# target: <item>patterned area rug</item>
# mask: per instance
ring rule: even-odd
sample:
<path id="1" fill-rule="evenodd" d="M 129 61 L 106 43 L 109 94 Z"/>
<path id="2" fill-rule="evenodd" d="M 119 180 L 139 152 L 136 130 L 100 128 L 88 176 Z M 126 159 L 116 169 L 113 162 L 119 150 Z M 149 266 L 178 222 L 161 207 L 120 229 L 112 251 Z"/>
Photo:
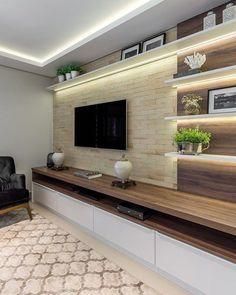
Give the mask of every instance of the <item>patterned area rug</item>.
<path id="1" fill-rule="evenodd" d="M 68 295 L 155 295 L 157 293 L 147 286 L 127 273 L 118 266 L 107 259 L 70 234 L 59 228 L 48 220 L 33 212 L 33 221 L 25 220 L 26 215 L 23 209 L 22 212 L 18 211 L 18 218 L 15 213 L 8 214 L 4 216 L 0 216 L 1 226 L 6 225 L 0 231 L 0 295 L 34 294 L 53 295 L 53 294 Z M 19 223 L 11 224 L 12 219 Z M 22 221 L 18 222 L 21 215 Z"/>

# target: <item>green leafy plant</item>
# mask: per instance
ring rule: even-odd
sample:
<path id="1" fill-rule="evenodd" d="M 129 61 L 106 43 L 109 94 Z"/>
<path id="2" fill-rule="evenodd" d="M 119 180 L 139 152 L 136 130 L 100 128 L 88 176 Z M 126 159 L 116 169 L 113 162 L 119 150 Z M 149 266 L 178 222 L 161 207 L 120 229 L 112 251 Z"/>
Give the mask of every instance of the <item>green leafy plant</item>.
<path id="1" fill-rule="evenodd" d="M 57 76 L 64 75 L 65 74 L 64 69 L 65 68 L 61 67 L 57 69 Z"/>
<path id="2" fill-rule="evenodd" d="M 83 71 L 81 67 L 75 64 L 68 64 L 70 65 L 66 65 L 57 69 L 57 76 L 61 75 L 65 75 L 66 73 L 70 73 L 72 71 L 78 71 L 79 73 L 83 73 Z"/>
<path id="3" fill-rule="evenodd" d="M 76 71 L 80 72 L 81 70 L 80 66 L 73 64 L 70 65 L 71 71 Z"/>
<path id="4" fill-rule="evenodd" d="M 210 143 L 212 136 L 212 134 L 199 129 L 200 128 L 182 128 L 178 131 L 177 131 L 174 137 L 174 141 L 178 144 L 185 143 L 183 142 L 196 143 L 201 143 L 205 145 L 207 145 Z"/>
<path id="5" fill-rule="evenodd" d="M 69 73 L 73 70 L 71 70 L 71 65 L 67 65 L 63 67 L 64 73 L 67 74 L 65 73 Z"/>

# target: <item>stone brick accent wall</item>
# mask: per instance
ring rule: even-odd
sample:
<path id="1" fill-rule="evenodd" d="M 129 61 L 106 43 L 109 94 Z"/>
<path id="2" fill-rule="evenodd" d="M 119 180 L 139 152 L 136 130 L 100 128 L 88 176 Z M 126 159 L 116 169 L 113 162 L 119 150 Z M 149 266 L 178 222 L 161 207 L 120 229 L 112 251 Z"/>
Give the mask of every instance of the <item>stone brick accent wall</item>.
<path id="1" fill-rule="evenodd" d="M 176 100 L 177 94 L 175 89 L 166 86 L 164 81 L 171 78 L 173 74 L 177 71 L 177 64 L 176 57 L 172 57 L 146 65 L 84 84 L 80 85 L 55 93 L 54 100 L 54 148 L 58 147 L 62 147 L 65 152 L 65 164 L 76 167 L 93 170 L 100 170 L 106 174 L 114 175 L 113 167 L 116 160 L 120 158 L 123 152 L 114 150 L 74 147 L 74 107 L 122 99 L 127 99 L 128 107 L 128 148 L 126 152 L 127 156 L 133 164 L 133 169 L 132 178 L 138 180 L 145 182 L 168 187 L 176 188 L 176 163 L 171 159 L 164 157 L 164 153 L 173 150 L 172 141 L 172 136 L 175 131 L 175 124 L 164 120 L 165 116 L 176 114 Z"/>

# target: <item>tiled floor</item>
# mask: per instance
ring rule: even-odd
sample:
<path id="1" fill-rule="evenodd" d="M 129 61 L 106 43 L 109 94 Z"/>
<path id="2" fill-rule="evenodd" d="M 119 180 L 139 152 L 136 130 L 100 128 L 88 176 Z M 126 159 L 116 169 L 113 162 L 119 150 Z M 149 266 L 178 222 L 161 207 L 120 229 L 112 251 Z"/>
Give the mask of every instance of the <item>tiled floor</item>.
<path id="1" fill-rule="evenodd" d="M 101 255 L 69 233 L 61 229 L 47 219 L 35 213 L 33 221 L 26 220 L 0 228 L 0 295 L 35 294 L 52 294 L 73 295 L 77 294 L 84 295 L 134 295 L 138 294 L 149 295 L 158 294 L 145 284 L 130 275 L 118 266 Z M 1 220 L 1 226 L 6 225 L 13 220 L 19 221 L 20 214 L 12 213 Z M 23 211 L 20 218 L 25 219 Z"/>

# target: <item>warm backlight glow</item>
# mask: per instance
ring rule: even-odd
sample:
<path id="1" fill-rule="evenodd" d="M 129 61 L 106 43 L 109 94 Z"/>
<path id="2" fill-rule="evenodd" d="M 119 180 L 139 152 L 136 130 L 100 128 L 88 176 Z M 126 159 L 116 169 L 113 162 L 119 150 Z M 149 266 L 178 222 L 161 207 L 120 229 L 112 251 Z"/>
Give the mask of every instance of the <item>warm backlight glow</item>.
<path id="1" fill-rule="evenodd" d="M 236 36 L 235 32 L 227 34 L 226 35 L 217 37 L 212 39 L 208 41 L 202 42 L 198 44 L 192 45 L 194 46 L 189 46 L 181 50 L 177 51 L 178 56 L 179 55 L 183 55 L 189 53 L 187 52 L 191 52 L 203 49 L 203 48 L 206 49 L 211 46 L 213 45 L 217 45 L 217 44 L 227 40 L 234 39 Z"/>
<path id="2" fill-rule="evenodd" d="M 208 79 L 199 80 L 195 81 L 192 81 L 188 83 L 186 82 L 185 84 L 184 81 L 181 85 L 181 82 L 177 83 L 172 85 L 172 87 L 177 88 L 182 90 L 186 90 L 194 86 L 195 87 L 203 88 L 208 85 L 217 83 L 228 82 L 232 82 L 236 81 L 236 74 L 232 74 L 234 75 L 227 75 L 220 77 Z"/>
<path id="3" fill-rule="evenodd" d="M 93 39 L 101 35 L 117 26 L 126 21 L 150 8 L 164 1 L 165 0 L 137 0 L 134 4 L 128 5 L 123 9 L 110 16 L 101 23 L 97 24 L 96 26 L 85 32 L 76 37 L 72 40 L 67 41 L 63 46 L 54 50 L 49 54 L 43 58 L 39 58 L 32 56 L 27 55 L 21 52 L 2 47 L 0 49 L 0 55 L 13 59 L 32 64 L 38 66 L 42 67 L 64 55 L 88 42 Z"/>

